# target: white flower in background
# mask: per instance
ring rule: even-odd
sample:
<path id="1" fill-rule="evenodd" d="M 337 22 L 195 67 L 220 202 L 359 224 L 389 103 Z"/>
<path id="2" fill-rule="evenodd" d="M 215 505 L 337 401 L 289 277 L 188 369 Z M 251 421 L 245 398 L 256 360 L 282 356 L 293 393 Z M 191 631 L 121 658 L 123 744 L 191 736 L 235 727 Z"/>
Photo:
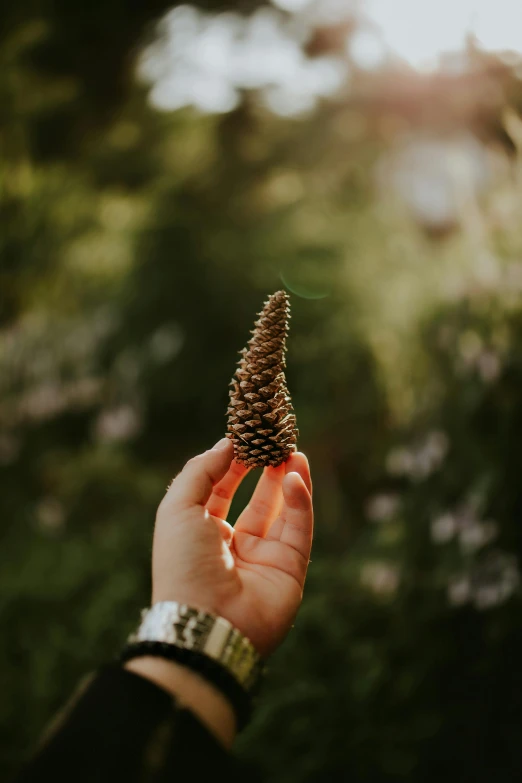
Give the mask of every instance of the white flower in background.
<path id="1" fill-rule="evenodd" d="M 22 418 L 35 421 L 39 421 L 49 419 L 55 416 L 67 408 L 67 398 L 65 386 L 54 380 L 50 380 L 39 384 L 29 390 L 22 399 L 23 409 Z"/>
<path id="2" fill-rule="evenodd" d="M 405 475 L 417 480 L 425 478 L 439 468 L 449 449 L 449 438 L 444 432 L 434 430 L 428 433 L 423 441 L 412 447 L 399 447 L 392 450 L 388 455 L 386 461 L 386 468 L 389 473 L 396 476 Z"/>
<path id="3" fill-rule="evenodd" d="M 148 352 L 151 357 L 156 363 L 161 364 L 168 362 L 176 356 L 182 349 L 184 342 L 184 334 L 178 324 L 173 323 L 164 325 L 153 333 L 150 339 Z"/>
<path id="4" fill-rule="evenodd" d="M 102 411 L 99 415 L 95 425 L 95 434 L 98 439 L 105 442 L 124 441 L 133 437 L 140 431 L 142 422 L 138 412 L 132 405 L 122 405 Z"/>
<path id="5" fill-rule="evenodd" d="M 493 608 L 505 602 L 518 590 L 520 583 L 520 575 L 516 558 L 504 552 L 498 551 L 490 553 L 484 558 L 473 563 L 467 573 L 454 577 L 448 585 L 448 601 L 455 606 L 471 603 L 477 610 L 485 610 Z"/>
<path id="6" fill-rule="evenodd" d="M 484 383 L 492 383 L 499 378 L 502 367 L 500 354 L 498 350 L 491 347 L 485 346 L 482 338 L 475 330 L 466 330 L 460 334 L 457 342 L 458 354 L 459 359 L 457 363 L 457 368 L 462 372 L 469 372 L 473 371 L 478 373 Z"/>
<path id="7" fill-rule="evenodd" d="M 434 543 L 439 545 L 447 543 L 456 537 L 463 555 L 470 555 L 482 548 L 496 538 L 498 531 L 496 523 L 491 520 L 481 520 L 478 515 L 478 508 L 480 504 L 480 498 L 472 496 L 466 503 L 451 512 L 447 512 L 433 519 L 431 523 L 431 536 Z"/>
<path id="8" fill-rule="evenodd" d="M 496 524 L 491 521 L 481 522 L 477 520 L 470 520 L 467 526 L 463 526 L 459 534 L 459 542 L 461 549 L 464 554 L 469 554 L 474 552 L 481 548 L 495 539 L 498 532 Z"/>
<path id="9" fill-rule="evenodd" d="M 365 564 L 362 568 L 360 578 L 361 584 L 378 594 L 389 595 L 396 592 L 400 583 L 400 572 L 397 566 L 388 562 L 382 561 L 374 561 Z"/>
<path id="10" fill-rule="evenodd" d="M 457 531 L 457 525 L 456 520 L 453 514 L 447 513 L 434 519 L 431 524 L 431 536 L 434 543 L 439 544 L 447 543 L 449 541 L 454 537 Z"/>
<path id="11" fill-rule="evenodd" d="M 503 552 L 498 551 L 491 554 L 489 558 L 477 566 L 473 575 L 473 601 L 476 609 L 488 609 L 503 603 L 519 588 L 520 576 L 516 558 Z"/>
<path id="12" fill-rule="evenodd" d="M 382 493 L 374 496 L 369 499 L 366 505 L 366 513 L 368 518 L 373 522 L 386 522 L 393 518 L 399 507 L 400 497 L 395 494 L 386 494 Z"/>
<path id="13" fill-rule="evenodd" d="M 501 369 L 501 364 L 499 354 L 490 349 L 482 352 L 478 358 L 477 365 L 479 373 L 484 383 L 492 383 L 499 377 Z"/>
<path id="14" fill-rule="evenodd" d="M 388 473 L 395 476 L 410 475 L 414 468 L 414 456 L 411 450 L 405 447 L 398 447 L 389 452 L 386 461 L 386 466 Z"/>
<path id="15" fill-rule="evenodd" d="M 470 600 L 471 594 L 471 586 L 469 581 L 466 577 L 453 579 L 448 586 L 448 601 L 454 606 L 460 606 L 465 604 Z"/>

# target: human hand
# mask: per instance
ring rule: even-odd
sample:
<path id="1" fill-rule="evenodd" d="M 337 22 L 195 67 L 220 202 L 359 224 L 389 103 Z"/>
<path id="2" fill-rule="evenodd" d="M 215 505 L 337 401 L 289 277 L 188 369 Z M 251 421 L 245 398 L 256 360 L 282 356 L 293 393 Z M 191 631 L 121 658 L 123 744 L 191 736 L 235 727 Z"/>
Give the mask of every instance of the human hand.
<path id="1" fill-rule="evenodd" d="M 152 573 L 152 601 L 178 601 L 226 618 L 250 640 L 262 656 L 266 656 L 278 646 L 290 628 L 301 601 L 312 541 L 313 516 L 309 466 L 304 454 L 294 453 L 282 466 L 265 468 L 249 502 L 232 529 L 226 520 L 235 491 L 248 471 L 246 467 L 233 461 L 233 447 L 229 440 L 223 439 L 212 449 L 190 460 L 171 484 L 158 509 L 154 535 Z"/>

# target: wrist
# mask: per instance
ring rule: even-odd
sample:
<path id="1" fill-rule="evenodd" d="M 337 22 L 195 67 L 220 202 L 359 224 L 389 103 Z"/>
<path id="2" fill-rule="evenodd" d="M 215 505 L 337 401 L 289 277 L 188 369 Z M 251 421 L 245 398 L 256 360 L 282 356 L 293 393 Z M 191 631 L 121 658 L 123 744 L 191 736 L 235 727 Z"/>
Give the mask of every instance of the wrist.
<path id="1" fill-rule="evenodd" d="M 161 658 L 149 656 L 145 656 L 129 660 L 123 668 L 150 680 L 174 696 L 179 704 L 191 710 L 225 747 L 230 748 L 237 731 L 235 713 L 232 705 L 223 692 L 195 672 L 191 669 L 178 663 Z"/>

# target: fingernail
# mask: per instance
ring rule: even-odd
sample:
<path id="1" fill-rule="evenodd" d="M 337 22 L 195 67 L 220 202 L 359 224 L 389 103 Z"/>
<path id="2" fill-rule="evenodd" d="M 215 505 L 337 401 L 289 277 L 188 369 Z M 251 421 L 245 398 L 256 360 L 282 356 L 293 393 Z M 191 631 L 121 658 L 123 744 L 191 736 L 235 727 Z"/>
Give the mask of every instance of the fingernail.
<path id="1" fill-rule="evenodd" d="M 221 439 L 212 447 L 212 450 L 219 450 L 217 451 L 225 450 L 228 446 L 229 442 L 228 438 L 225 437 Z"/>

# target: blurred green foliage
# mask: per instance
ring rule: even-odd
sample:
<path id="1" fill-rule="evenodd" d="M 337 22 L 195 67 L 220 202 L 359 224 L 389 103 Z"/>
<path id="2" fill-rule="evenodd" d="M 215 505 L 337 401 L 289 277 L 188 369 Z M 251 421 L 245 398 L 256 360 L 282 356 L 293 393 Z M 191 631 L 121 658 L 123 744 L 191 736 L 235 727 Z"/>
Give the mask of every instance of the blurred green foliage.
<path id="1" fill-rule="evenodd" d="M 311 457 L 318 528 L 303 608 L 286 643 L 273 659 L 254 722 L 238 743 L 238 753 L 256 762 L 273 782 L 295 783 L 333 780 L 434 782 L 449 774 L 462 781 L 511 781 L 521 773 L 522 644 L 518 571 L 522 548 L 522 461 L 518 439 L 522 432 L 522 266 L 520 122 L 515 111 L 522 93 L 506 67 L 495 72 L 502 101 L 467 118 L 448 117 L 444 131 L 421 109 L 375 98 L 381 82 L 359 75 L 357 99 L 327 103 L 300 119 L 282 119 L 262 108 L 251 93 L 229 114 L 205 116 L 189 109 L 161 114 L 148 107 L 146 91 L 133 78 L 133 57 L 168 4 L 23 2 L 1 11 L 0 380 L 0 504 L 2 520 L 0 686 L 1 774 L 15 771 L 48 720 L 87 669 L 115 656 L 149 594 L 150 541 L 155 509 L 167 483 L 187 457 L 215 441 L 223 432 L 228 381 L 254 316 L 266 295 L 284 284 L 294 293 L 288 376 L 302 436 L 300 447 Z M 382 173 L 410 138 L 466 132 L 479 138 L 491 172 L 485 189 L 462 197 L 451 220 L 437 226 L 413 217 Z"/>

